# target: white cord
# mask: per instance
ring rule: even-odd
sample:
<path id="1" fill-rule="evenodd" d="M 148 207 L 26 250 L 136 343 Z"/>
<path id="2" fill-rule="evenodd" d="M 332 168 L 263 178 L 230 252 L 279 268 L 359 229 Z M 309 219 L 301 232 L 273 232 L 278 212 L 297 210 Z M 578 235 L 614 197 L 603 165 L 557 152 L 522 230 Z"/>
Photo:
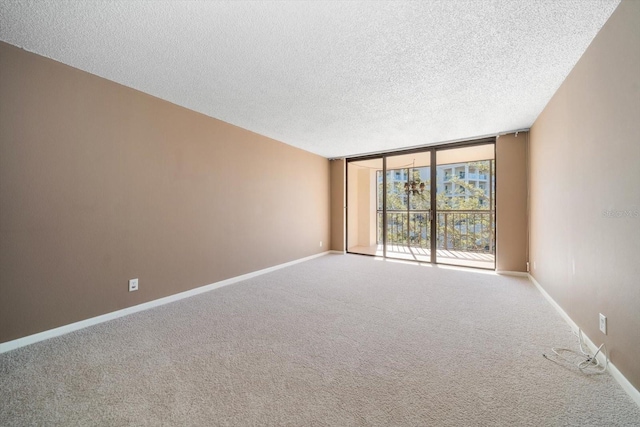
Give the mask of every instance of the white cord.
<path id="1" fill-rule="evenodd" d="M 605 343 L 601 344 L 593 356 L 587 351 L 584 350 L 582 330 L 579 328 L 579 347 L 581 354 L 585 359 L 577 364 L 577 367 L 582 371 L 588 368 L 596 368 L 600 366 L 602 368 L 594 370 L 594 372 L 599 373 L 606 371 L 608 364 L 608 357 Z M 570 349 L 553 347 L 552 350 L 557 357 L 563 360 L 571 363 L 571 361 L 562 356 L 559 352 L 568 352 L 578 354 L 576 351 Z M 603 366 L 597 358 L 597 356 L 601 351 L 604 355 L 605 359 L 604 365 Z M 552 360 L 545 354 L 542 355 L 549 360 Z"/>

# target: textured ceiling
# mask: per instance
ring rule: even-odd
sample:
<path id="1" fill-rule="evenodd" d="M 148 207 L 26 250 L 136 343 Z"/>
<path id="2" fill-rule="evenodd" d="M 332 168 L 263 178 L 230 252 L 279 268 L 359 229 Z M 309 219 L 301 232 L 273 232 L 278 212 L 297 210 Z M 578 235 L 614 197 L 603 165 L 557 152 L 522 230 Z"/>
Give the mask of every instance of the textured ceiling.
<path id="1" fill-rule="evenodd" d="M 616 0 L 457 0 L 405 2 L 302 2 L 54 1 L 4 1 L 0 2 L 0 39 L 9 43 L 219 119 L 330 158 L 481 136 L 530 126 L 620 1 Z"/>

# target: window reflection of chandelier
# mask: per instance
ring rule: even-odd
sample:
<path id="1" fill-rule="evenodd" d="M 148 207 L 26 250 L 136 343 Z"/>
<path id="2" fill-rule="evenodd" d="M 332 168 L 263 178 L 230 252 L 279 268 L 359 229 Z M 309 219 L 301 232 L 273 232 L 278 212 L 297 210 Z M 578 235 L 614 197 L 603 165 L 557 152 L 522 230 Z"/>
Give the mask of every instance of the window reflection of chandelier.
<path id="1" fill-rule="evenodd" d="M 422 194 L 425 188 L 425 183 L 423 182 L 417 181 L 417 182 L 412 180 L 412 181 L 404 183 L 404 187 L 405 191 L 409 194 L 416 195 Z"/>
<path id="2" fill-rule="evenodd" d="M 410 195 L 421 195 L 425 188 L 425 183 L 420 181 L 418 177 L 417 181 L 412 179 L 411 181 L 405 182 L 404 186 L 405 192 Z M 415 173 L 415 158 L 412 166 L 413 166 L 411 170 Z M 409 175 L 409 168 L 406 173 Z"/>

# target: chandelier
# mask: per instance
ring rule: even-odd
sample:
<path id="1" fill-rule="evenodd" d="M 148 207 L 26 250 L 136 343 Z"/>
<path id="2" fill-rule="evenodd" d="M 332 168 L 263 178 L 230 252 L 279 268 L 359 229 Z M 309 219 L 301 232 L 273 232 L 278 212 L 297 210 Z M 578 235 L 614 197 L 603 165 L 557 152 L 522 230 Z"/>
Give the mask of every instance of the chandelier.
<path id="1" fill-rule="evenodd" d="M 410 182 L 405 182 L 404 187 L 404 188 L 407 193 L 407 194 L 414 195 L 418 195 L 422 194 L 425 188 L 425 183 L 423 182 L 411 180 Z"/>
<path id="2" fill-rule="evenodd" d="M 405 182 L 404 187 L 405 192 L 409 195 L 421 195 L 425 189 L 425 183 L 418 178 L 417 180 L 412 179 L 411 181 Z M 415 173 L 415 158 L 411 169 L 407 169 L 407 175 L 410 176 L 410 170 Z"/>

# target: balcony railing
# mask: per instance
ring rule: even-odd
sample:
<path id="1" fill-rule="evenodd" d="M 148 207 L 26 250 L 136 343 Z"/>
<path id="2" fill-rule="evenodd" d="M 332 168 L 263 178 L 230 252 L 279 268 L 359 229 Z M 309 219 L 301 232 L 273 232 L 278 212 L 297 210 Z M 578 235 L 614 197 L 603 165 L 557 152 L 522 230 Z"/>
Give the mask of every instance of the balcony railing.
<path id="1" fill-rule="evenodd" d="M 489 253 L 494 253 L 494 212 L 486 210 L 448 210 L 446 211 L 438 211 L 436 217 L 436 245 L 437 249 Z M 417 247 L 430 250 L 431 230 L 429 218 L 430 214 L 429 210 L 395 211 L 387 210 L 387 244 Z M 378 244 L 383 244 L 383 230 L 382 226 L 383 212 L 377 211 L 377 236 Z"/>
<path id="2" fill-rule="evenodd" d="M 487 180 L 487 175 L 483 173 L 471 173 L 465 174 L 465 172 L 459 172 L 461 173 L 453 174 L 445 174 L 443 178 L 443 182 L 449 182 L 453 180 L 454 176 L 462 180 L 476 180 Z"/>
<path id="3" fill-rule="evenodd" d="M 395 211 L 387 210 L 387 243 L 392 244 L 429 248 L 430 246 L 429 242 L 431 233 L 429 223 L 429 210 Z M 378 211 L 377 220 L 377 239 L 380 245 L 383 240 L 382 221 L 383 215 L 383 211 Z"/>

